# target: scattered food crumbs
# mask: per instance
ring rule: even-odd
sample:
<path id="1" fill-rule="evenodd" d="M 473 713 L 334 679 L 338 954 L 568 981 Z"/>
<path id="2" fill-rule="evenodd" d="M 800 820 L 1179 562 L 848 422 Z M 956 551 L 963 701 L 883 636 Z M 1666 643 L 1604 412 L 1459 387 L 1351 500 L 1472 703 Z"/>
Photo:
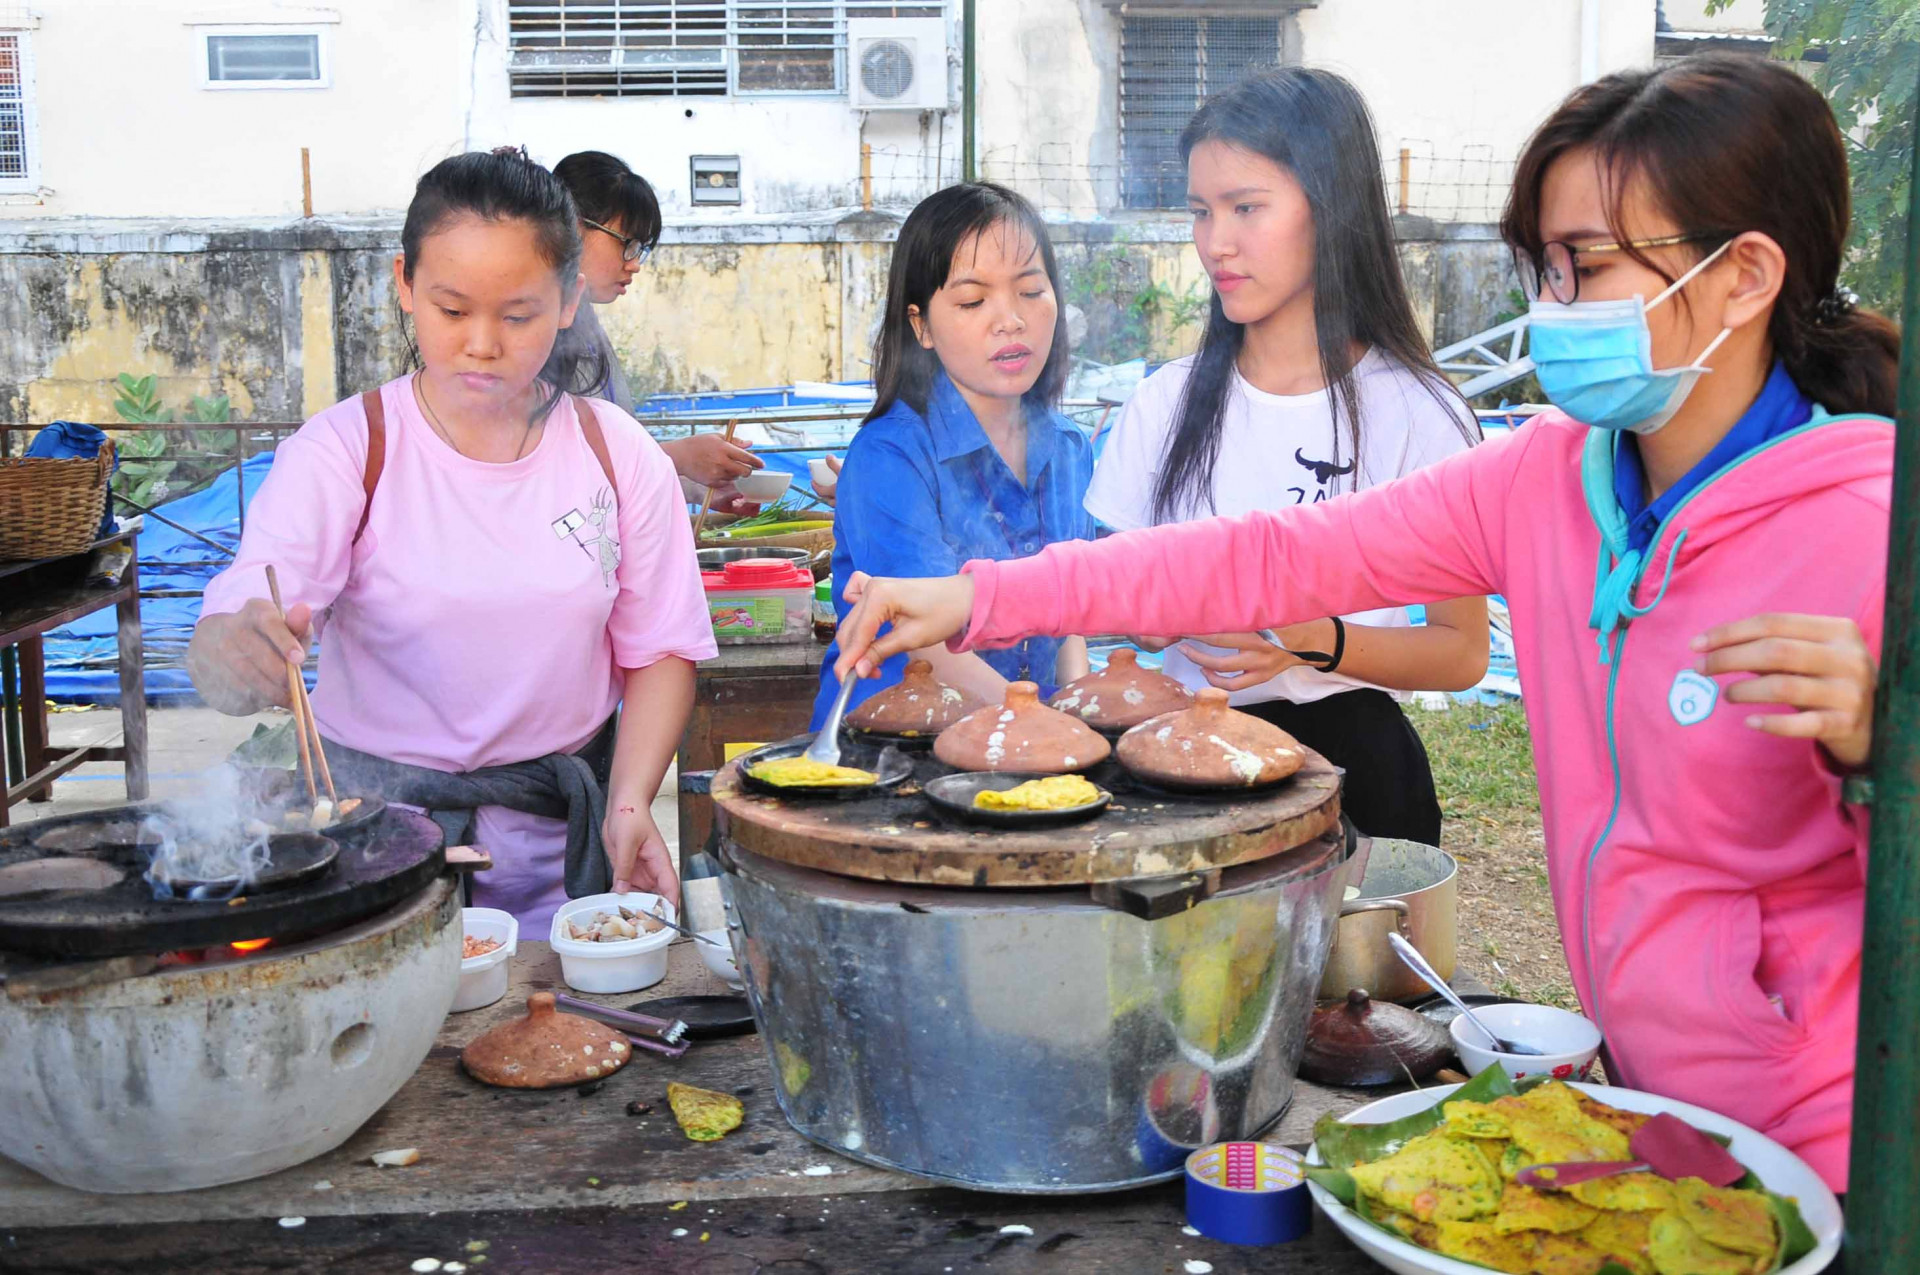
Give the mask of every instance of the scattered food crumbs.
<path id="1" fill-rule="evenodd" d="M 834 1171 L 830 1165 L 808 1165 L 802 1172 L 807 1176 L 818 1177 L 829 1176 Z"/>
<path id="2" fill-rule="evenodd" d="M 587 1184 L 591 1187 L 599 1187 L 601 1184 L 601 1180 L 596 1177 L 589 1177 L 587 1180 Z"/>
<path id="3" fill-rule="evenodd" d="M 651 1113 L 653 1109 L 652 1104 L 633 1100 L 626 1105 L 626 1115 L 634 1117 L 643 1116 Z"/>
<path id="4" fill-rule="evenodd" d="M 1190 1259 L 1184 1262 L 1184 1269 L 1187 1275 L 1209 1275 L 1214 1270 L 1210 1262 L 1194 1259 Z"/>
<path id="5" fill-rule="evenodd" d="M 306 1217 L 282 1217 L 278 1219 L 278 1223 L 282 1228 L 289 1229 L 294 1229 L 304 1226 L 306 1222 Z"/>
<path id="6" fill-rule="evenodd" d="M 311 1189 L 317 1191 L 325 1191 L 333 1189 L 333 1184 L 328 1180 L 321 1180 L 314 1183 Z"/>
<path id="7" fill-rule="evenodd" d="M 236 907 L 244 905 L 247 901 L 246 896 L 237 896 L 227 901 L 227 906 L 232 907 Z"/>
<path id="8" fill-rule="evenodd" d="M 413 1262 L 410 1269 L 423 1275 L 429 1275 L 442 1269 L 443 1264 L 440 1260 L 432 1258 L 422 1258 Z"/>
<path id="9" fill-rule="evenodd" d="M 1182 1233 L 1190 1237 L 1197 1237 L 1202 1234 L 1194 1227 L 1189 1225 L 1181 1227 Z"/>
<path id="10" fill-rule="evenodd" d="M 669 1207 L 670 1211 L 677 1211 L 682 1210 L 688 1207 L 688 1202 L 684 1200 L 672 1203 Z"/>
<path id="11" fill-rule="evenodd" d="M 705 1243 L 709 1241 L 710 1237 L 710 1232 L 702 1232 L 699 1238 L 700 1242 Z"/>
<path id="12" fill-rule="evenodd" d="M 671 1233 L 672 1238 L 683 1238 L 690 1232 L 685 1228 L 675 1228 Z"/>
<path id="13" fill-rule="evenodd" d="M 371 1158 L 373 1165 L 380 1167 L 401 1167 L 413 1165 L 422 1158 L 418 1148 L 406 1148 L 375 1153 Z"/>
<path id="14" fill-rule="evenodd" d="M 465 1247 L 467 1252 L 471 1254 L 475 1254 L 482 1253 L 490 1247 L 490 1241 L 476 1239 L 468 1242 Z"/>
<path id="15" fill-rule="evenodd" d="M 460 1275 L 467 1270 L 465 1264 L 455 1261 L 443 1263 L 442 1270 L 446 1275 Z"/>
<path id="16" fill-rule="evenodd" d="M 1031 1236 L 1035 1233 L 1031 1227 L 1023 1224 L 1010 1224 L 1000 1228 L 1000 1234 L 1007 1235 Z"/>

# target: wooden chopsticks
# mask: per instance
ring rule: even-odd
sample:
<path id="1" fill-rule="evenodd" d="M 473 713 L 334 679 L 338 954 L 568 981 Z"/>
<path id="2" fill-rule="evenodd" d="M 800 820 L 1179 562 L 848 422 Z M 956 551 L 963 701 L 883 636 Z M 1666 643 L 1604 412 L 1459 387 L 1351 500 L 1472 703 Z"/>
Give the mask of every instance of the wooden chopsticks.
<path id="1" fill-rule="evenodd" d="M 709 486 L 694 525 L 694 534 L 697 550 L 700 538 L 704 531 L 705 520 L 713 500 L 713 488 Z M 733 440 L 737 420 L 731 420 L 726 423 L 723 438 L 730 444 Z"/>
<path id="2" fill-rule="evenodd" d="M 289 662 L 287 670 L 290 703 L 296 720 L 302 769 L 311 805 L 318 805 L 318 795 L 315 779 L 316 763 L 329 800 L 337 806 L 337 796 L 300 668 Z M 266 570 L 272 601 L 284 622 L 286 615 L 274 568 L 270 563 Z"/>

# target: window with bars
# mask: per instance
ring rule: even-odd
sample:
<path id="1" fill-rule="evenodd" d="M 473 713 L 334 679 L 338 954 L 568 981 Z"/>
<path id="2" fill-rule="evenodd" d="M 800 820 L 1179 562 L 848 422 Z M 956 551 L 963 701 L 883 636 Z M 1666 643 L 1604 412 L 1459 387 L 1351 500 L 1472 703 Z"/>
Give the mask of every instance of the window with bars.
<path id="1" fill-rule="evenodd" d="M 512 96 L 717 96 L 733 94 L 844 94 L 847 19 L 866 16 L 941 17 L 942 3 L 899 4 L 880 0 L 509 0 L 510 76 Z"/>
<path id="2" fill-rule="evenodd" d="M 23 32 L 0 32 L 0 191 L 25 191 L 38 186 L 35 106 L 33 96 L 31 52 L 28 35 Z"/>
<path id="3" fill-rule="evenodd" d="M 1281 57 L 1281 19 L 1264 17 L 1126 15 L 1121 19 L 1120 110 L 1122 165 L 1121 200 L 1128 208 L 1172 208 L 1185 206 L 1185 170 L 1178 148 L 1179 135 L 1202 100 L 1227 88 L 1252 69 L 1279 64 Z"/>

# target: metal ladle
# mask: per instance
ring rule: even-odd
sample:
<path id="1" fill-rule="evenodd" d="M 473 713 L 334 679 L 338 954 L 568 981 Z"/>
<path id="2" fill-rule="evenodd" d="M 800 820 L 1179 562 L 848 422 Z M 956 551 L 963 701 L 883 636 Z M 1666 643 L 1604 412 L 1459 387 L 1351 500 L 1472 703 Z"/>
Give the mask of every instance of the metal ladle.
<path id="1" fill-rule="evenodd" d="M 1387 936 L 1390 945 L 1397 956 L 1472 1023 L 1491 1044 L 1491 1048 L 1496 1052 L 1520 1056 L 1543 1056 L 1542 1050 L 1500 1038 L 1485 1026 L 1472 1010 L 1435 971 L 1413 944 L 1397 933 L 1390 932 Z"/>
<path id="2" fill-rule="evenodd" d="M 802 756 L 808 761 L 834 766 L 840 764 L 841 754 L 839 734 L 853 688 L 859 679 L 851 672 L 841 683 L 826 719 Z"/>

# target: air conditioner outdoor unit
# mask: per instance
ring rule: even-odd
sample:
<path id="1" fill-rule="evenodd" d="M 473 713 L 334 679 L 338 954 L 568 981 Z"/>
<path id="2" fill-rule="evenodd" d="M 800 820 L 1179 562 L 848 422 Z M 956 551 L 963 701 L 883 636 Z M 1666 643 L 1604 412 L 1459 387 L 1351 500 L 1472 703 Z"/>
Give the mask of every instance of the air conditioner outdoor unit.
<path id="1" fill-rule="evenodd" d="M 949 105 L 947 59 L 947 24 L 944 18 L 861 18 L 848 20 L 849 81 L 850 103 L 855 110 L 945 110 Z"/>

